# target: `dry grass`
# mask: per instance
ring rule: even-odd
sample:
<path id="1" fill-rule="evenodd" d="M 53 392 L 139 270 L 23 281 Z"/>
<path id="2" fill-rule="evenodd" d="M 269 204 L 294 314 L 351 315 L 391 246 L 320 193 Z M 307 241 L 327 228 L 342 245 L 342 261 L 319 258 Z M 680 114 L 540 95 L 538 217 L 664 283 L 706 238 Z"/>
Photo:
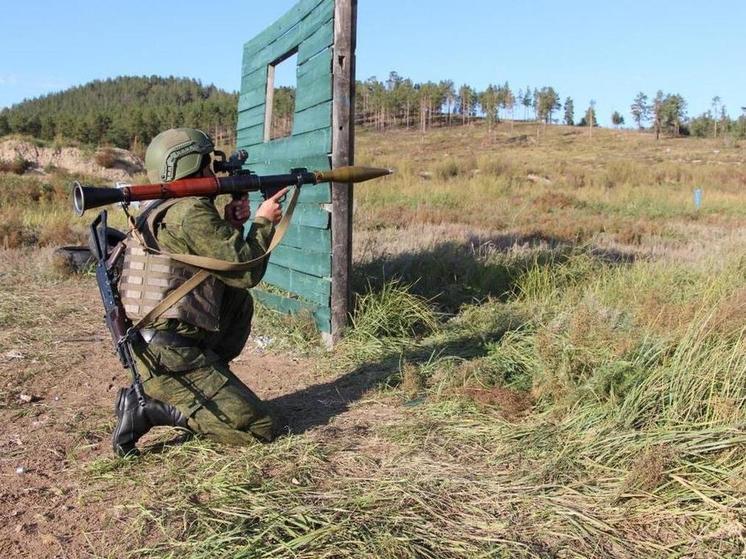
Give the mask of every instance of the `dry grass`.
<path id="1" fill-rule="evenodd" d="M 532 125 L 518 125 L 511 136 L 507 125 L 491 142 L 482 126 L 434 131 L 424 137 L 413 131 L 391 131 L 384 142 L 366 142 L 368 136 L 362 135 L 359 162 L 395 167 L 397 175 L 357 188 L 357 217 L 362 229 L 379 228 L 388 224 L 463 224 L 526 236 L 538 233 L 569 242 L 588 241 L 603 235 L 619 245 L 637 247 L 671 235 L 671 228 L 705 221 L 710 225 L 721 224 L 731 229 L 744 221 L 746 207 L 743 203 L 743 189 L 746 184 L 746 149 L 708 140 L 669 139 L 656 143 L 649 135 L 602 130 L 591 140 L 574 128 L 552 127 L 532 142 L 514 142 L 536 128 Z M 704 188 L 704 207 L 698 212 L 693 208 L 692 189 Z"/>
<path id="2" fill-rule="evenodd" d="M 0 160 L 0 173 L 12 173 L 16 175 L 22 175 L 31 167 L 31 163 L 22 157 L 19 156 L 11 161 Z"/>
<path id="3" fill-rule="evenodd" d="M 118 156 L 116 151 L 110 148 L 101 148 L 96 152 L 95 156 L 95 160 L 97 164 L 107 169 L 113 168 L 119 160 Z"/>
<path id="4" fill-rule="evenodd" d="M 358 304 L 354 330 L 333 353 L 317 356 L 320 379 L 347 396 L 350 379 L 371 378 L 366 391 L 345 403 L 370 424 L 365 433 L 343 431 L 345 417 L 332 418 L 329 425 L 264 446 L 228 450 L 199 440 L 134 462 L 103 458 L 80 469 L 84 500 L 115 492 L 134 521 L 119 528 L 135 557 L 440 557 L 740 557 L 746 548 L 746 430 L 746 253 L 746 207 L 744 203 L 744 148 L 708 140 L 654 140 L 642 134 L 601 130 L 591 140 L 575 129 L 551 126 L 538 136 L 534 125 L 503 126 L 490 138 L 481 126 L 434 131 L 424 137 L 415 132 L 360 133 L 358 163 L 398 167 L 397 175 L 356 188 L 355 277 Z M 44 300 L 15 288 L 1 292 L 0 312 L 18 319 L 0 335 L 0 351 L 24 340 L 41 345 L 54 324 L 34 311 Z M 68 235 L 56 195 L 21 207 L 5 235 L 28 231 L 56 239 Z M 21 285 L 40 270 L 11 249 L 3 253 L 2 286 Z M 276 315 L 259 309 L 258 331 L 288 329 L 290 342 L 306 347 L 308 319 L 280 323 Z M 396 422 L 365 415 L 370 403 L 396 411 Z M 705 188 L 705 205 L 696 212 L 690 194 L 696 185 Z M 339 435 L 324 437 L 326 427 Z"/>

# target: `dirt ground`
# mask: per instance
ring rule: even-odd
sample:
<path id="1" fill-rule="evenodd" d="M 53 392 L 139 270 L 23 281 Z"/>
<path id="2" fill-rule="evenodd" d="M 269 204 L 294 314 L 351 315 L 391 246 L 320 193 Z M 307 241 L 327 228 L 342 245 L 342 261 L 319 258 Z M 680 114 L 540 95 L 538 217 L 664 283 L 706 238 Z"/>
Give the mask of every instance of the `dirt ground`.
<path id="1" fill-rule="evenodd" d="M 113 403 L 118 388 L 127 383 L 127 373 L 119 364 L 101 320 L 98 294 L 91 278 L 54 284 L 26 298 L 12 276 L 0 270 L 0 286 L 5 293 L 2 305 L 0 351 L 0 557 L 66 558 L 99 556 L 97 551 L 122 547 L 123 525 L 128 519 L 120 504 L 126 496 L 113 493 L 87 500 L 87 488 L 81 486 L 86 468 L 97 459 L 113 456 L 109 437 L 114 424 Z M 264 399 L 270 401 L 285 415 L 292 431 L 322 441 L 331 436 L 338 440 L 348 435 L 356 448 L 373 421 L 389 420 L 397 413 L 379 400 L 349 407 L 366 389 L 373 373 L 361 373 L 337 380 L 314 371 L 311 363 L 289 355 L 266 352 L 251 338 L 243 354 L 234 362 L 233 370 Z M 45 307 L 49 312 L 44 319 L 27 316 L 28 307 Z"/>

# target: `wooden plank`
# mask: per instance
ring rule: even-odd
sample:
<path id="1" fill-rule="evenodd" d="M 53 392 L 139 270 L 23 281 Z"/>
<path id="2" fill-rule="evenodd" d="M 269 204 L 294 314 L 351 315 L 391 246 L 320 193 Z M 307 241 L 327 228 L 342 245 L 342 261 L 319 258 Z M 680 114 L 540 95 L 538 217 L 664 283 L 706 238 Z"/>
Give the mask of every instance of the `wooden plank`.
<path id="1" fill-rule="evenodd" d="M 301 249 L 279 245 L 272 253 L 270 257 L 270 262 L 288 268 L 298 270 L 311 275 L 319 277 L 329 277 L 331 273 L 331 254 L 326 256 Z"/>
<path id="2" fill-rule="evenodd" d="M 331 201 L 331 193 L 329 183 L 323 183 L 316 185 L 306 185 L 302 187 L 298 202 L 299 206 L 310 206 L 314 205 L 319 208 L 323 205 L 328 205 Z M 261 194 L 258 191 L 254 196 L 250 197 L 250 200 L 262 202 Z"/>
<path id="3" fill-rule="evenodd" d="M 301 0 L 287 12 L 272 24 L 243 45 L 244 57 L 253 57 L 265 47 L 270 42 L 275 40 L 291 28 L 299 23 L 307 13 L 323 2 L 325 0 Z"/>
<path id="4" fill-rule="evenodd" d="M 330 212 L 322 207 L 319 203 L 312 202 L 310 203 L 298 203 L 293 214 L 292 221 L 295 225 L 322 229 L 328 229 L 330 222 Z M 251 208 L 255 211 L 263 201 L 262 195 L 258 192 L 251 192 L 249 198 Z M 283 207 L 287 204 L 289 198 L 286 198 Z"/>
<path id="5" fill-rule="evenodd" d="M 303 226 L 293 223 L 291 223 L 283 240 L 283 244 L 297 248 L 303 248 L 311 252 L 331 253 L 331 231 L 328 229 L 322 229 Z"/>
<path id="6" fill-rule="evenodd" d="M 308 206 L 321 208 L 321 206 L 330 204 L 331 200 L 331 195 L 329 183 L 323 183 L 318 185 L 307 185 L 302 188 L 298 204 L 304 207 Z M 251 192 L 249 198 L 252 204 L 252 208 L 257 208 L 263 200 L 262 196 L 260 192 Z M 313 221 L 326 222 L 326 220 L 320 218 Z"/>
<path id="7" fill-rule="evenodd" d="M 274 88 L 275 68 L 274 64 L 267 67 L 267 73 L 266 96 L 264 107 L 264 126 L 262 138 L 264 142 L 269 142 L 271 138 L 272 120 L 272 114 L 274 103 Z"/>
<path id="8" fill-rule="evenodd" d="M 312 36 L 320 28 L 325 24 L 333 19 L 334 15 L 334 0 L 325 0 L 312 10 L 308 14 L 301 22 L 302 32 L 300 41 L 304 41 Z"/>
<path id="9" fill-rule="evenodd" d="M 301 204 L 314 204 L 318 205 L 331 203 L 331 188 L 328 182 L 314 185 L 306 185 L 301 190 L 298 203 Z"/>
<path id="10" fill-rule="evenodd" d="M 308 82 L 323 79 L 331 80 L 332 76 L 332 58 L 333 52 L 331 47 L 320 52 L 314 57 L 303 64 L 298 66 L 296 74 L 297 81 L 301 85 Z"/>
<path id="11" fill-rule="evenodd" d="M 297 314 L 305 310 L 312 313 L 315 322 L 320 331 L 328 333 L 330 332 L 331 325 L 329 309 L 315 304 L 293 299 L 286 298 L 281 296 L 263 291 L 255 288 L 251 290 L 256 300 L 268 307 L 287 314 Z"/>
<path id="12" fill-rule="evenodd" d="M 303 28 L 299 26 L 294 28 L 281 38 L 269 45 L 262 51 L 258 55 L 249 71 L 252 72 L 261 67 L 266 66 L 278 65 L 297 52 L 297 49 L 300 42 L 300 36 Z"/>
<path id="13" fill-rule="evenodd" d="M 242 149 L 247 149 L 251 157 L 252 147 L 262 142 L 263 138 L 264 124 L 263 122 L 255 126 L 238 131 L 237 136 L 237 148 Z"/>
<path id="14" fill-rule="evenodd" d="M 248 110 L 254 107 L 264 105 L 266 101 L 266 95 L 267 91 L 266 82 L 260 87 L 249 90 L 243 90 L 243 88 L 239 97 L 238 112 Z"/>
<path id="15" fill-rule="evenodd" d="M 254 146 L 246 146 L 239 141 L 238 147 L 249 151 L 249 158 L 246 165 L 251 170 L 260 175 L 280 174 L 287 173 L 294 168 L 305 168 L 311 171 L 330 169 L 329 158 L 325 155 L 310 156 L 302 158 L 293 158 L 268 161 L 257 161 L 253 159 Z M 318 184 L 310 184 L 303 186 L 299 200 L 300 203 L 308 203 L 327 204 L 331 202 L 331 195 L 329 183 L 322 183 Z"/>
<path id="16" fill-rule="evenodd" d="M 296 228 L 294 233 L 287 232 L 283 240 L 283 245 L 304 250 L 308 252 L 327 255 L 331 254 L 331 237 L 330 230 L 304 226 L 295 223 L 292 225 Z"/>
<path id="17" fill-rule="evenodd" d="M 331 283 L 329 278 L 320 278 L 310 275 L 272 263 L 270 263 L 264 276 L 263 280 L 282 289 L 298 295 L 303 298 L 321 305 L 328 306 L 331 292 Z"/>
<path id="18" fill-rule="evenodd" d="M 355 88 L 355 63 L 357 0 L 336 0 L 334 19 L 335 29 L 333 77 L 334 100 L 332 118 L 332 127 L 334 131 L 332 155 L 332 166 L 336 167 L 354 164 L 354 110 Z M 353 193 L 352 185 L 334 183 L 332 187 L 332 228 L 333 256 L 331 314 L 333 343 L 340 340 L 349 323 L 349 315 L 351 311 L 352 225 Z"/>
<path id="19" fill-rule="evenodd" d="M 268 164 L 272 161 L 299 159 L 327 154 L 331 152 L 331 129 L 324 129 L 278 139 L 269 142 L 258 144 L 252 148 L 251 157 L 252 162 Z"/>
<path id="20" fill-rule="evenodd" d="M 310 36 L 303 41 L 299 46 L 298 51 L 298 65 L 301 66 L 311 58 L 315 56 L 323 50 L 333 45 L 333 34 L 334 32 L 333 19 L 324 24 Z"/>
<path id="21" fill-rule="evenodd" d="M 326 79 L 318 79 L 319 76 L 306 75 L 298 80 L 297 87 L 295 111 L 299 112 L 305 109 L 332 99 L 332 80 Z"/>
<path id="22" fill-rule="evenodd" d="M 265 112 L 263 106 L 260 105 L 238 113 L 237 126 L 238 131 L 258 125 L 264 125 Z"/>
<path id="23" fill-rule="evenodd" d="M 274 24 L 245 44 L 237 132 L 237 147 L 249 150 L 248 167 L 259 174 L 287 173 L 293 167 L 304 167 L 312 170 L 330 168 L 330 154 L 338 133 L 329 126 L 334 110 L 331 105 L 332 93 L 332 66 L 339 51 L 328 48 L 339 34 L 334 25 L 339 19 L 339 3 L 349 4 L 349 0 L 301 0 Z M 333 291 L 329 277 L 332 273 L 331 248 L 333 237 L 330 228 L 331 214 L 321 205 L 328 205 L 333 198 L 331 185 L 326 184 L 303 187 L 293 221 L 282 244 L 271 257 L 265 280 L 300 296 L 296 298 L 289 298 L 255 289 L 256 297 L 285 312 L 301 312 L 304 308 L 313 312 L 314 319 L 322 332 L 332 333 L 332 313 L 328 304 Z M 267 97 L 267 66 L 296 49 L 298 53 L 296 110 L 292 137 L 265 142 L 262 132 L 266 121 Z M 252 193 L 252 207 L 259 203 L 260 193 Z"/>
<path id="24" fill-rule="evenodd" d="M 313 155 L 297 158 L 285 158 L 276 160 L 264 161 L 259 160 L 253 156 L 253 150 L 249 152 L 247 164 L 251 169 L 260 174 L 279 174 L 286 173 L 293 168 L 306 168 L 311 171 L 320 170 L 327 170 L 331 168 L 328 155 L 324 154 Z"/>
<path id="25" fill-rule="evenodd" d="M 293 217 L 294 222 L 298 225 L 325 229 L 329 227 L 330 221 L 330 213 L 320 207 L 316 204 L 297 204 Z"/>
<path id="26" fill-rule="evenodd" d="M 331 119 L 332 105 L 332 101 L 327 101 L 317 105 L 306 109 L 299 112 L 294 115 L 293 130 L 293 134 L 297 135 L 315 130 L 329 128 Z"/>
<path id="27" fill-rule="evenodd" d="M 334 0 L 322 0 L 322 2 L 313 9 L 295 25 L 288 28 L 281 34 L 276 36 L 271 42 L 267 42 L 266 46 L 257 52 L 251 52 L 247 55 L 245 49 L 242 67 L 242 75 L 248 74 L 265 65 L 274 63 L 293 51 L 307 38 L 312 36 L 322 25 L 332 19 L 334 8 Z"/>
<path id="28" fill-rule="evenodd" d="M 318 185 L 307 185 L 302 188 L 298 203 L 298 207 L 315 207 L 321 209 L 322 205 L 328 205 L 331 201 L 331 195 L 330 188 L 328 183 L 323 183 Z M 252 203 L 252 208 L 257 208 L 259 204 L 264 200 L 260 192 L 251 192 L 249 198 Z M 313 221 L 327 221 L 320 218 Z M 283 204 L 284 206 L 287 202 L 287 199 Z M 258 173 L 262 175 L 266 173 Z"/>
<path id="29" fill-rule="evenodd" d="M 256 89 L 266 89 L 267 75 L 267 70 L 265 65 L 242 77 L 241 82 L 241 92 L 245 92 Z"/>

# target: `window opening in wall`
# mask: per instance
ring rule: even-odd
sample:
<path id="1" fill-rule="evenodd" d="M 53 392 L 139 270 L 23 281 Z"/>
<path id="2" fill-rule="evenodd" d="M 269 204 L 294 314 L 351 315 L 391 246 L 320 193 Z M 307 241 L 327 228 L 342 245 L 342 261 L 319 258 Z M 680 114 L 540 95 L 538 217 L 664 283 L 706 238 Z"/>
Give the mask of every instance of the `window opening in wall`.
<path id="1" fill-rule="evenodd" d="M 268 66 L 268 75 L 264 135 L 264 142 L 284 137 L 290 136 L 292 133 L 297 85 L 297 48 Z"/>

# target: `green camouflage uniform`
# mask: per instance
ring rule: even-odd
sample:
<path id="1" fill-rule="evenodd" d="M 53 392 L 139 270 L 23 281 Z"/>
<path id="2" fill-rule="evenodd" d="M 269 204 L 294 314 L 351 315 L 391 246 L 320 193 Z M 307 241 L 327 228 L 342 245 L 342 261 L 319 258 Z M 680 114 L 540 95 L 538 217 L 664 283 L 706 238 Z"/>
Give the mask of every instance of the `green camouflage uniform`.
<path id="1" fill-rule="evenodd" d="M 186 417 L 191 429 L 221 442 L 232 444 L 249 444 L 258 439 L 268 441 L 273 438 L 273 422 L 266 405 L 230 371 L 228 363 L 241 352 L 249 335 L 253 304 L 248 288 L 255 286 L 261 279 L 266 269 L 266 259 L 248 271 L 215 273 L 225 285 L 221 306 L 219 331 L 211 332 L 175 319 L 160 319 L 148 328 L 179 334 L 195 342 L 186 347 L 151 344 L 136 351 L 146 395 L 177 407 Z M 266 252 L 275 229 L 266 218 L 256 218 L 246 237 L 221 217 L 210 198 L 185 198 L 169 209 L 156 233 L 158 241 L 164 251 L 190 254 L 235 262 L 246 262 Z"/>

